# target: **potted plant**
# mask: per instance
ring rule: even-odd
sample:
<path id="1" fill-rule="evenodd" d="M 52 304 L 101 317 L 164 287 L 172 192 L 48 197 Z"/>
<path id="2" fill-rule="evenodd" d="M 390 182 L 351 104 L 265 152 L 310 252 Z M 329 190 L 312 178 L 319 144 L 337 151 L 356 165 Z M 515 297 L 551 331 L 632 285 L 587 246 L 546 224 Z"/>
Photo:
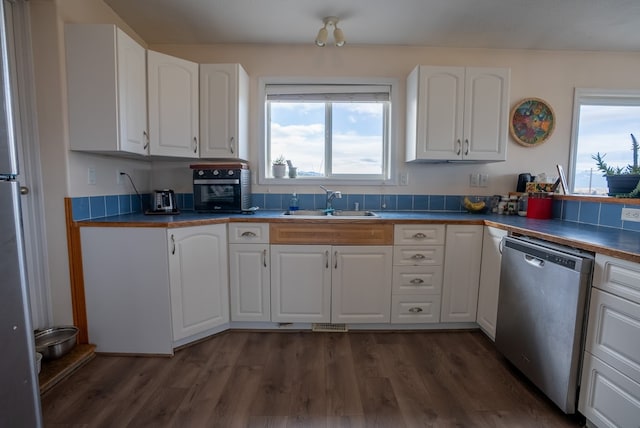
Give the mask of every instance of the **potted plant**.
<path id="1" fill-rule="evenodd" d="M 280 155 L 279 157 L 272 161 L 272 174 L 274 178 L 281 178 L 285 177 L 286 171 L 286 161 L 284 157 L 284 156 Z"/>
<path id="2" fill-rule="evenodd" d="M 609 166 L 604 160 L 605 154 L 598 153 L 591 156 L 596 162 L 597 168 L 602 172 L 604 177 L 606 177 L 610 196 L 627 197 L 636 197 L 640 196 L 640 168 L 638 164 L 638 154 L 640 146 L 633 134 L 630 134 L 632 141 L 633 163 L 623 167 L 617 167 Z"/>

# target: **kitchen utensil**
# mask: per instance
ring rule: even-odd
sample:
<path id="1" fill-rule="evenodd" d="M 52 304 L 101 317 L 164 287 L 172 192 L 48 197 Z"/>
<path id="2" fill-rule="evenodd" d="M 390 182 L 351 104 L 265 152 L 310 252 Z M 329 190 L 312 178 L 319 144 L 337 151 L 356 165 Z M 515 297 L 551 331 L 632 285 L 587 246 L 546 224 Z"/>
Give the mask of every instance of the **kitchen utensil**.
<path id="1" fill-rule="evenodd" d="M 60 326 L 37 331 L 35 334 L 35 339 L 36 351 L 42 354 L 44 360 L 50 360 L 60 358 L 69 352 L 76 344 L 76 339 L 78 332 L 77 326 Z"/>
<path id="2" fill-rule="evenodd" d="M 175 195 L 174 191 L 170 189 L 164 189 L 162 190 L 157 190 L 154 192 L 152 204 L 149 210 L 146 211 L 145 214 L 175 214 L 179 213 L 177 206 Z"/>
<path id="3" fill-rule="evenodd" d="M 529 173 L 520 173 L 518 177 L 517 186 L 516 191 L 521 193 L 526 191 L 526 184 L 533 181 L 533 176 Z"/>

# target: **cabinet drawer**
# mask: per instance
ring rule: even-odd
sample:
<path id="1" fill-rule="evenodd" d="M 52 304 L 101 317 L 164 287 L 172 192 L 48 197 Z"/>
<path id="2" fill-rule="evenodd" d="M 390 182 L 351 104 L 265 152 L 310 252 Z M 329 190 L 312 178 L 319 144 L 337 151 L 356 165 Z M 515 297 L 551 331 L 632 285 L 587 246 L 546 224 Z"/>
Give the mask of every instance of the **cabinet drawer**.
<path id="1" fill-rule="evenodd" d="M 231 223 L 228 225 L 229 229 L 229 243 L 269 243 L 269 223 Z"/>
<path id="2" fill-rule="evenodd" d="M 417 244 L 440 245 L 444 244 L 445 229 L 445 225 L 395 225 L 394 230 L 394 244 L 398 245 L 411 244 L 415 245 Z"/>
<path id="3" fill-rule="evenodd" d="M 592 292 L 586 343 L 585 349 L 602 360 L 636 381 L 640 383 L 640 305 L 613 295 L 594 288 Z"/>
<path id="4" fill-rule="evenodd" d="M 442 287 L 442 265 L 434 265 L 432 266 L 396 266 L 393 268 L 392 291 L 393 294 L 403 294 L 407 295 L 414 294 L 440 294 Z"/>
<path id="5" fill-rule="evenodd" d="M 583 364 L 582 379 L 578 408 L 585 417 L 599 427 L 637 427 L 640 420 L 640 384 L 633 381 L 589 353 L 585 352 Z"/>
<path id="6" fill-rule="evenodd" d="M 432 265 L 442 265 L 444 257 L 444 246 L 394 246 L 394 254 L 393 261 L 394 265 L 411 265 L 415 266 Z"/>
<path id="7" fill-rule="evenodd" d="M 391 323 L 438 323 L 440 316 L 440 295 L 394 295 L 392 298 L 392 306 Z"/>
<path id="8" fill-rule="evenodd" d="M 593 285 L 598 288 L 628 299 L 640 304 L 640 264 L 618 259 L 611 257 L 597 254 L 595 268 Z"/>

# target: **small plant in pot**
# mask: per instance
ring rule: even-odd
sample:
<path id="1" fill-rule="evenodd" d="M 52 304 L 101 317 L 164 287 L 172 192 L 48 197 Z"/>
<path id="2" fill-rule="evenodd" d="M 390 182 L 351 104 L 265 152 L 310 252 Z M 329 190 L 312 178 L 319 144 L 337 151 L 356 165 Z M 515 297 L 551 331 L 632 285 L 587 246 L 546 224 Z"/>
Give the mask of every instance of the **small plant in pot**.
<path id="1" fill-rule="evenodd" d="M 274 178 L 281 178 L 285 177 L 286 173 L 286 162 L 285 157 L 281 155 L 272 162 L 272 174 Z"/>
<path id="2" fill-rule="evenodd" d="M 591 156 L 596 162 L 597 167 L 603 174 L 607 181 L 610 196 L 635 198 L 640 197 L 640 167 L 638 164 L 638 154 L 640 146 L 633 134 L 630 134 L 632 141 L 633 162 L 625 167 L 614 167 L 607 164 L 604 160 L 606 154 L 602 154 L 598 153 Z"/>

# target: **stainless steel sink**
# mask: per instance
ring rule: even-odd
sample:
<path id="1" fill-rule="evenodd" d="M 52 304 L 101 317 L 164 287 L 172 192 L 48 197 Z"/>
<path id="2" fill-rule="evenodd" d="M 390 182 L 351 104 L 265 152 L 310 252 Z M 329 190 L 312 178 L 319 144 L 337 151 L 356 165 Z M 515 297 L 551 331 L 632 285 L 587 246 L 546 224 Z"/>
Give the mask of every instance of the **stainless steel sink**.
<path id="1" fill-rule="evenodd" d="M 324 210 L 295 210 L 293 211 L 285 211 L 282 215 L 289 216 L 302 217 L 325 218 L 375 218 L 379 216 L 371 211 L 340 210 L 336 210 L 332 212 L 327 212 Z"/>
<path id="2" fill-rule="evenodd" d="M 333 216 L 342 217 L 377 217 L 379 216 L 375 213 L 371 211 L 364 211 L 344 210 L 337 210 L 332 213 Z"/>

